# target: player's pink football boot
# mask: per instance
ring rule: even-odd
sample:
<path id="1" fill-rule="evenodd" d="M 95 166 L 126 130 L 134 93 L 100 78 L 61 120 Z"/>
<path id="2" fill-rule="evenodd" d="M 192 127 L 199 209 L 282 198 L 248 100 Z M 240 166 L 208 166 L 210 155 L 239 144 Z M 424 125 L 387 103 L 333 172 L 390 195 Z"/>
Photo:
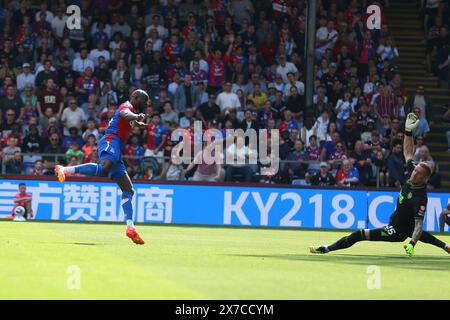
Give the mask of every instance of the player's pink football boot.
<path id="1" fill-rule="evenodd" d="M 140 237 L 135 228 L 133 228 L 128 226 L 126 232 L 126 236 L 130 238 L 135 244 L 142 245 L 145 243 L 143 239 Z"/>
<path id="2" fill-rule="evenodd" d="M 65 174 L 64 167 L 60 165 L 56 165 L 55 168 L 55 173 L 57 174 L 58 180 L 62 183 L 66 182 L 65 181 Z"/>

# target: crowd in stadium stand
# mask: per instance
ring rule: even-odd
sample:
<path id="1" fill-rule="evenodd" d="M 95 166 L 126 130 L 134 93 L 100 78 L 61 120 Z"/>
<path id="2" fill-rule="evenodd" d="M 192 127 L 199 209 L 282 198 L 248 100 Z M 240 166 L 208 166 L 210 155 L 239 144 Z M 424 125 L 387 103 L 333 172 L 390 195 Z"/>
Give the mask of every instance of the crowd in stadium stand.
<path id="1" fill-rule="evenodd" d="M 71 165 L 99 161 L 97 144 L 118 106 L 129 99 L 130 93 L 138 88 L 148 91 L 152 103 L 147 109 L 149 127 L 144 130 L 135 127 L 125 148 L 126 162 L 131 177 L 145 179 L 233 181 L 351 186 L 399 186 L 404 182 L 402 146 L 404 118 L 408 112 L 415 112 L 421 119 L 420 128 L 414 133 L 417 159 L 432 159 L 425 144 L 429 126 L 431 105 L 422 85 L 412 95 L 404 88 L 395 64 L 400 55 L 383 16 L 381 29 L 368 30 L 366 26 L 366 8 L 368 4 L 386 5 L 386 1 L 318 0 L 317 26 L 314 68 L 314 94 L 312 107 L 305 107 L 305 65 L 314 61 L 305 62 L 307 13 L 306 0 L 184 0 L 124 1 L 80 0 L 81 28 L 67 28 L 66 1 L 4 1 L 8 4 L 0 10 L 0 84 L 1 169 L 3 174 L 53 175 L 55 162 Z M 202 120 L 204 128 L 231 129 L 280 129 L 280 165 L 277 174 L 259 175 L 258 165 L 192 166 L 175 165 L 169 158 L 176 141 L 171 140 L 171 132 L 178 128 L 193 129 L 194 120 Z M 439 46 L 430 48 L 430 72 L 441 62 L 436 56 Z M 436 21 L 429 31 L 439 39 L 448 31 Z M 233 145 L 229 152 L 248 152 L 246 145 Z M 439 174 L 435 171 L 429 187 L 439 187 Z M 448 71 L 448 63 L 445 68 L 438 67 L 440 75 Z"/>

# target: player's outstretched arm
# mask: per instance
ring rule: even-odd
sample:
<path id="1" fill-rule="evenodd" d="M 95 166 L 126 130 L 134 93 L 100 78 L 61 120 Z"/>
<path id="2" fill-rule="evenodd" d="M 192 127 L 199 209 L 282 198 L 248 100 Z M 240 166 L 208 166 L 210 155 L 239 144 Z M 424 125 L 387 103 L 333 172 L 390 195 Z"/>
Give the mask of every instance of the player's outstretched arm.
<path id="1" fill-rule="evenodd" d="M 143 121 L 146 117 L 146 115 L 141 113 L 142 114 L 136 114 L 129 110 L 130 109 L 125 109 L 121 111 L 120 112 L 120 117 L 121 117 L 128 121 L 135 121 L 139 122 Z"/>
<path id="2" fill-rule="evenodd" d="M 412 113 L 409 113 L 406 120 L 405 125 L 404 145 L 403 148 L 405 160 L 406 162 L 413 158 L 414 152 L 414 143 L 412 135 L 412 132 L 418 127 L 419 123 L 419 119 L 416 114 Z"/>

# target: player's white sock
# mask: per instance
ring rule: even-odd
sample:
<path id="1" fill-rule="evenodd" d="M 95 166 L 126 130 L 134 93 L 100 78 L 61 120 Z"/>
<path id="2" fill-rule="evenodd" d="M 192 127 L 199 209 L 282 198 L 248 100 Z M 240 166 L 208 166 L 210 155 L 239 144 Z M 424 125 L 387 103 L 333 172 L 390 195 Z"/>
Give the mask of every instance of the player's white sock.
<path id="1" fill-rule="evenodd" d="M 126 221 L 127 227 L 135 228 L 133 221 L 134 220 L 128 219 Z"/>
<path id="2" fill-rule="evenodd" d="M 445 250 L 449 250 L 450 246 L 449 244 L 446 244 L 444 248 Z"/>
<path id="3" fill-rule="evenodd" d="M 327 247 L 329 246 L 323 246 L 325 254 L 326 253 L 327 253 L 331 250 Z"/>
<path id="4" fill-rule="evenodd" d="M 65 172 L 69 174 L 75 174 L 75 167 L 64 167 Z"/>

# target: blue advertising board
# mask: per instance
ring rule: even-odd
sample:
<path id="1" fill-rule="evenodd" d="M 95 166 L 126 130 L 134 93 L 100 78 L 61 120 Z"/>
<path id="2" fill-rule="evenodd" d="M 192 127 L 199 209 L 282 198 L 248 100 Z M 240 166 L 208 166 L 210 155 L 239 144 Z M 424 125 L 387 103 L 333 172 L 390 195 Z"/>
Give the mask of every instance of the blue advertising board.
<path id="1" fill-rule="evenodd" d="M 387 224 L 390 215 L 394 210 L 398 192 L 382 191 L 371 191 L 352 189 L 321 189 L 245 186 L 222 186 L 178 184 L 155 184 L 135 183 L 136 192 L 132 202 L 135 209 L 134 219 L 138 223 L 160 223 L 270 227 L 343 229 L 373 228 Z M 33 210 L 37 220 L 99 221 L 106 222 L 124 222 L 124 215 L 120 205 L 121 191 L 113 182 L 69 181 L 64 184 L 51 180 L 3 180 L 0 184 L 0 217 L 10 215 L 13 207 L 13 198 L 17 191 L 19 183 L 24 182 L 33 197 Z M 438 216 L 450 200 L 450 193 L 430 193 L 425 222 L 425 230 L 438 231 Z"/>

